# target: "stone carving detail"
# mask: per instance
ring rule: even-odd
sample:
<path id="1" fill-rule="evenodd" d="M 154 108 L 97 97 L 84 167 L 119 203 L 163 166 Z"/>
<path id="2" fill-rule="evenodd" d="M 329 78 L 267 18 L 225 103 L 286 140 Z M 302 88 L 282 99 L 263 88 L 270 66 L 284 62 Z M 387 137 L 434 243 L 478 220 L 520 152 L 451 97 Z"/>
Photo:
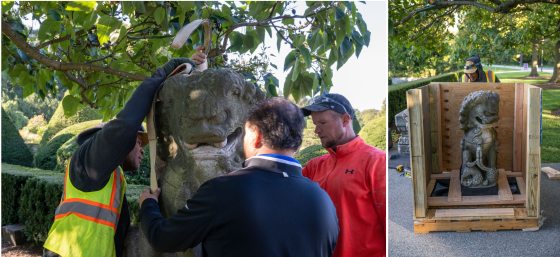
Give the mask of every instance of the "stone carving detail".
<path id="1" fill-rule="evenodd" d="M 400 134 L 397 147 L 399 153 L 404 155 L 405 154 L 409 154 L 410 150 L 409 141 L 409 131 L 408 124 L 409 120 L 408 115 L 408 109 L 404 109 L 404 110 L 395 115 L 395 124 Z"/>
<path id="2" fill-rule="evenodd" d="M 265 97 L 264 93 L 254 85 L 246 81 L 242 75 L 229 69 L 210 69 L 203 72 L 190 75 L 180 73 L 167 79 L 159 94 L 159 101 L 156 105 L 155 120 L 158 139 L 157 153 L 158 181 L 162 190 L 160 204 L 164 216 L 169 217 L 185 206 L 186 202 L 206 180 L 226 174 L 241 167 L 244 160 L 243 147 L 243 129 L 248 111 Z M 182 253 L 164 254 L 157 253 L 145 246 L 140 246 L 133 251 L 127 250 L 129 256 L 200 256 L 197 250 Z M 141 235 L 143 243 L 135 242 L 140 245 L 147 244 L 146 239 Z"/>
<path id="3" fill-rule="evenodd" d="M 462 155 L 461 178 L 461 184 L 467 187 L 474 188 L 491 187 L 496 185 L 498 173 L 496 166 L 498 144 L 496 131 L 494 127 L 498 120 L 499 105 L 500 97 L 496 92 L 482 90 L 473 92 L 466 96 L 461 104 L 460 113 L 460 125 L 464 132 L 464 136 L 461 142 Z"/>

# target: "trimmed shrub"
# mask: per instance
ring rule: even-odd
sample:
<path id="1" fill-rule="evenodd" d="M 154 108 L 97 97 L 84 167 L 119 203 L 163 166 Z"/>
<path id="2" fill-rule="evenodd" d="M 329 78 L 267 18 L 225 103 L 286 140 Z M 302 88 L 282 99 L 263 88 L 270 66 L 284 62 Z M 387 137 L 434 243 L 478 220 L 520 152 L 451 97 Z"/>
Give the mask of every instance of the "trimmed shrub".
<path id="1" fill-rule="evenodd" d="M 26 227 L 24 233 L 28 240 L 39 244 L 43 243 L 54 220 L 54 214 L 62 195 L 64 174 L 49 171 L 2 163 L 2 175 L 1 185 L 2 195 L 2 224 L 17 223 L 23 223 Z M 139 220 L 139 211 L 138 198 L 141 192 L 147 187 L 144 185 L 136 185 L 128 184 L 127 189 L 126 196 L 130 211 L 131 221 L 135 225 Z"/>
<path id="2" fill-rule="evenodd" d="M 45 131 L 41 140 L 41 145 L 48 143 L 57 133 L 63 129 L 82 122 L 101 119 L 102 115 L 96 110 L 88 107 L 81 107 L 78 111 L 74 116 L 70 117 L 65 117 L 63 107 L 61 102 L 50 120 Z"/>
<path id="3" fill-rule="evenodd" d="M 82 131 L 86 129 L 94 126 L 100 123 L 102 120 L 93 120 L 76 124 L 66 128 L 58 132 L 47 144 L 41 145 L 37 152 L 35 156 L 34 162 L 34 166 L 42 169 L 53 170 L 57 170 L 61 171 L 64 170 L 64 160 L 57 164 L 57 156 L 59 148 L 78 134 Z M 71 149 L 67 149 L 70 150 L 74 151 Z M 71 156 L 71 152 L 69 156 Z"/>
<path id="4" fill-rule="evenodd" d="M 326 154 L 328 152 L 321 146 L 323 145 L 312 145 L 308 147 L 301 150 L 296 153 L 295 158 L 300 162 L 303 167 L 306 163 L 313 158 Z"/>
<path id="5" fill-rule="evenodd" d="M 386 122 L 385 115 L 381 115 L 366 121 L 362 129 L 359 134 L 367 144 L 374 146 L 379 149 L 386 150 Z"/>
<path id="6" fill-rule="evenodd" d="M 407 108 L 406 97 L 406 91 L 410 89 L 417 88 L 422 86 L 427 85 L 432 82 L 457 82 L 462 74 L 462 72 L 453 72 L 414 81 L 390 86 L 388 90 L 388 99 L 389 107 L 388 111 L 389 127 L 394 126 L 394 116 L 403 110 Z"/>
<path id="7" fill-rule="evenodd" d="M 1 158 L 2 162 L 13 164 L 28 166 L 32 166 L 33 157 L 30 151 L 24 142 L 18 131 L 9 118 L 3 108 L 2 111 L 2 123 L 1 142 L 2 140 L 1 149 L 2 156 Z"/>

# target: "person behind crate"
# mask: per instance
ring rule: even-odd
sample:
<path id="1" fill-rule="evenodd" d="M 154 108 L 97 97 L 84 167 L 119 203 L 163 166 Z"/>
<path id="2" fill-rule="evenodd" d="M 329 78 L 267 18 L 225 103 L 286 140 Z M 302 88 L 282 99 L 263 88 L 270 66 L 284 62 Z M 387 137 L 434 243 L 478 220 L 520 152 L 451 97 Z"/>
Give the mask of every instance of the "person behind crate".
<path id="1" fill-rule="evenodd" d="M 320 96 L 313 98 L 310 104 L 302 109 L 305 116 L 310 115 L 315 126 L 315 133 L 328 153 L 310 160 L 303 169 L 303 175 L 318 183 L 330 196 L 336 208 L 340 229 L 339 236 L 333 257 L 372 257 L 385 256 L 386 242 L 386 156 L 385 152 L 366 144 L 362 138 L 357 135 L 353 123 L 357 119 L 350 103 L 344 96 L 337 94 L 325 94 Z"/>
<path id="2" fill-rule="evenodd" d="M 147 134 L 141 125 L 149 110 L 155 93 L 159 86 L 174 69 L 181 64 L 186 63 L 202 66 L 206 61 L 206 56 L 200 48 L 191 59 L 183 58 L 173 59 L 160 68 L 149 78 L 145 79 L 135 91 L 124 107 L 113 120 L 86 130 L 80 133 L 76 140 L 79 146 L 72 156 L 65 172 L 63 193 L 61 201 L 55 212 L 55 218 L 44 244 L 43 257 L 73 257 L 102 256 L 107 257 L 123 255 L 125 237 L 130 223 L 130 215 L 125 194 L 126 190 L 126 181 L 122 171 L 136 171 L 139 167 L 144 153 L 143 148 L 148 142 Z"/>
<path id="3" fill-rule="evenodd" d="M 459 82 L 500 82 L 499 78 L 495 74 L 493 71 L 489 70 L 485 72 L 482 67 L 481 61 L 479 55 L 473 55 L 465 60 L 466 61 L 463 72 L 464 72 Z"/>

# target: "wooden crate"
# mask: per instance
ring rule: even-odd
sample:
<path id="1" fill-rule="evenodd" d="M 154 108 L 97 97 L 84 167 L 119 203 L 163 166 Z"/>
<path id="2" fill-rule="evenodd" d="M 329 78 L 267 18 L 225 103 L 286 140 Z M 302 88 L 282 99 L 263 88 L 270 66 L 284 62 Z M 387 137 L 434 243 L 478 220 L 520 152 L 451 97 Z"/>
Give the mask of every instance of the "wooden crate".
<path id="1" fill-rule="evenodd" d="M 414 231 L 419 234 L 434 231 L 467 231 L 476 230 L 491 231 L 509 229 L 536 230 L 540 225 L 540 169 L 541 89 L 531 85 L 520 83 L 432 83 L 428 85 L 407 91 L 407 100 L 409 115 L 410 154 L 412 174 L 414 205 Z M 498 195 L 462 195 L 460 181 L 461 152 L 460 145 L 464 132 L 459 125 L 459 112 L 462 101 L 469 93 L 477 90 L 491 90 L 500 94 L 499 119 L 496 128 L 498 136 L 498 148 L 497 167 L 499 171 L 498 184 Z M 449 188 L 447 196 L 431 196 L 437 179 L 449 181 Z M 509 180 L 519 188 L 518 192 L 511 192 Z"/>

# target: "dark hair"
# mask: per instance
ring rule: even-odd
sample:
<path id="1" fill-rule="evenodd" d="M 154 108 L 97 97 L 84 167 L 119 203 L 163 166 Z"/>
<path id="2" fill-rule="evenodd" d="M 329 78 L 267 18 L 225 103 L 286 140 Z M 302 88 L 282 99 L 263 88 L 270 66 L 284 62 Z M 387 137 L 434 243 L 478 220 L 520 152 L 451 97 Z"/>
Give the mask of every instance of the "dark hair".
<path id="1" fill-rule="evenodd" d="M 256 126 L 263 135 L 264 144 L 271 148 L 276 150 L 287 149 L 297 150 L 301 146 L 303 135 L 303 131 L 305 124 L 304 116 L 300 109 L 294 104 L 283 98 L 275 97 L 266 100 L 257 105 L 250 113 L 247 120 L 249 124 Z"/>

